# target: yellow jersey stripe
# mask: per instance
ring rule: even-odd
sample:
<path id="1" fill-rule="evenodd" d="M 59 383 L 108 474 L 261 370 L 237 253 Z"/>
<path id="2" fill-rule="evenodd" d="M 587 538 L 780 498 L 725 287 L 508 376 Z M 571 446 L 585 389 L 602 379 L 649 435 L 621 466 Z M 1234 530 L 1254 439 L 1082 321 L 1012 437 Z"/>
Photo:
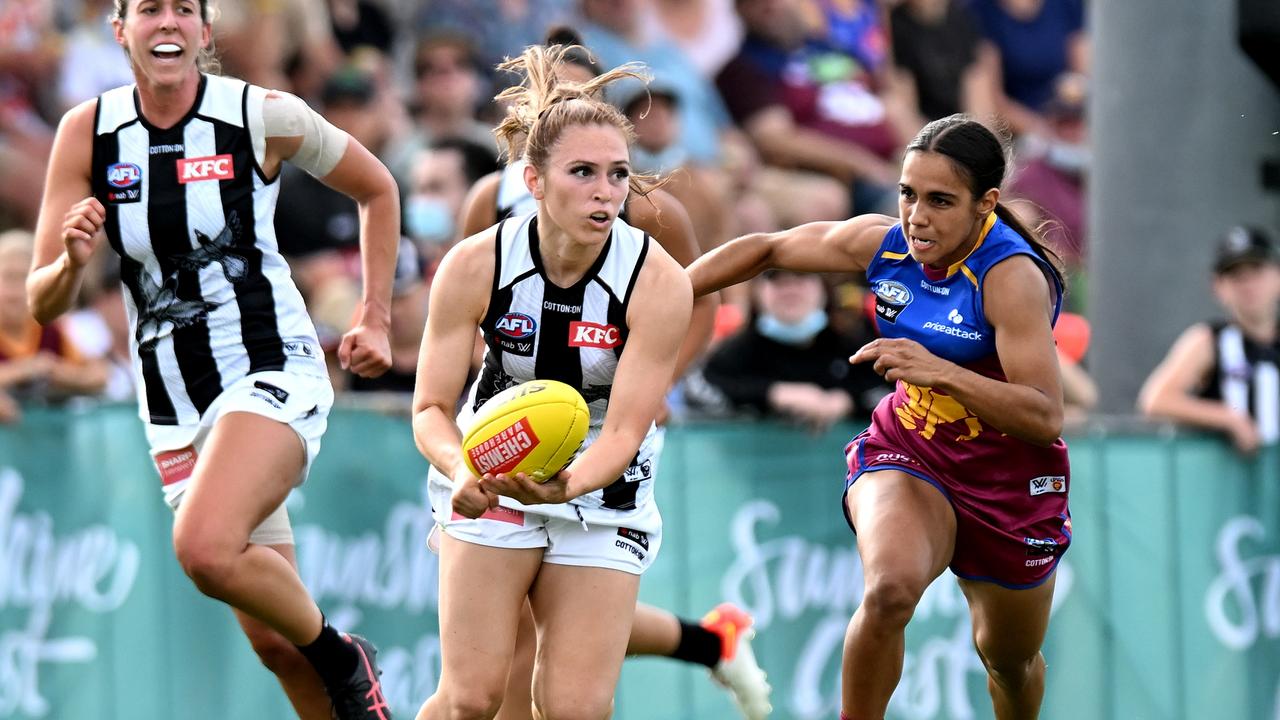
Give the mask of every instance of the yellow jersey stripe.
<path id="1" fill-rule="evenodd" d="M 997 219 L 995 212 L 991 212 L 987 217 L 980 232 L 979 238 L 975 245 L 964 258 L 949 266 L 946 273 L 946 277 L 950 277 L 963 269 L 967 271 L 965 265 L 965 261 L 982 246 L 989 232 L 994 225 Z M 966 272 L 966 274 L 976 285 L 977 283 L 971 272 Z"/>

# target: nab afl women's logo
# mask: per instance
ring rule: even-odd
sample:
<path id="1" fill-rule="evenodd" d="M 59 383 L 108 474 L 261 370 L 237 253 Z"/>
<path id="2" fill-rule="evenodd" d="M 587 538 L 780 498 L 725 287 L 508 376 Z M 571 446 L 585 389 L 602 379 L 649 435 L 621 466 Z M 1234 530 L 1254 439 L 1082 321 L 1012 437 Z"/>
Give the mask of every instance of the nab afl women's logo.
<path id="1" fill-rule="evenodd" d="M 895 323 L 901 313 L 911 302 L 913 297 L 911 291 L 902 283 L 891 280 L 880 280 L 875 283 L 873 290 L 876 296 L 876 313 L 879 318 L 891 323 Z"/>
<path id="2" fill-rule="evenodd" d="M 135 203 L 140 202 L 142 189 L 142 171 L 138 165 L 131 163 L 115 163 L 106 168 L 106 179 L 109 186 L 106 190 L 106 201 L 112 204 Z"/>
<path id="3" fill-rule="evenodd" d="M 136 185 L 141 179 L 141 170 L 138 165 L 131 163 L 117 163 L 107 167 L 107 180 L 110 185 L 116 188 L 127 188 Z"/>
<path id="4" fill-rule="evenodd" d="M 526 338 L 534 334 L 538 325 L 531 316 L 521 313 L 510 312 L 504 315 L 497 322 L 494 328 L 504 335 L 516 339 Z"/>

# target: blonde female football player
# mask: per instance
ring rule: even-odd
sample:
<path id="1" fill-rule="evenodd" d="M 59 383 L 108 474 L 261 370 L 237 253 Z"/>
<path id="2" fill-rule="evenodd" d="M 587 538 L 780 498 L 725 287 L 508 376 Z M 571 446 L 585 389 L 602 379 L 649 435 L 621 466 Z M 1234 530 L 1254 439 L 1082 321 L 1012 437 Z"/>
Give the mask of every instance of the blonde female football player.
<path id="1" fill-rule="evenodd" d="M 463 241 L 446 255 L 434 281 L 418 373 L 413 422 L 416 442 L 433 467 L 429 489 L 435 521 L 445 530 L 441 540 L 440 621 L 443 667 L 436 693 L 424 704 L 418 718 L 493 718 L 502 702 L 523 604 L 529 598 L 539 640 L 532 699 L 541 717 L 607 718 L 628 641 L 641 573 L 651 564 L 661 544 L 661 519 L 653 500 L 654 424 L 691 316 L 692 291 L 680 265 L 646 235 L 617 218 L 630 190 L 647 190 L 629 167 L 630 124 L 618 111 L 597 97 L 605 85 L 631 73 L 617 68 L 581 86 L 557 85 L 555 74 L 560 52 L 533 46 L 504 67 L 525 73 L 525 83 L 502 94 L 513 103 L 496 133 L 511 144 L 524 136 L 525 181 L 538 206 L 535 212 L 513 217 Z M 541 485 L 522 475 L 473 477 L 462 460 L 459 428 L 480 403 L 506 387 L 534 378 L 555 379 L 580 389 L 591 411 L 591 427 L 583 451 L 565 471 Z M 458 419 L 452 417 L 465 383 L 477 327 L 487 343 L 484 364 Z"/>
<path id="2" fill-rule="evenodd" d="M 751 643 L 754 633 L 752 616 L 730 603 L 722 603 L 699 621 L 681 618 L 662 608 L 642 603 L 637 605 L 627 655 L 666 657 L 707 668 L 716 682 L 727 689 L 745 720 L 762 720 L 771 712 L 770 685 L 755 659 Z M 468 195 L 462 211 L 464 238 L 479 232 L 502 219 L 535 211 L 537 203 L 522 179 L 527 162 L 513 147 L 506 167 L 478 180 Z M 619 213 L 627 223 L 649 235 L 685 267 L 697 258 L 701 252 L 686 210 L 676 198 L 659 188 L 642 196 L 631 194 Z M 521 624 L 508 686 L 497 720 L 532 720 L 530 681 L 536 646 L 532 621 L 526 612 Z M 561 28 L 552 31 L 548 44 L 558 45 L 557 81 L 584 84 L 597 76 L 601 70 L 571 31 Z M 714 294 L 695 298 L 689 328 L 676 363 L 676 377 L 701 356 L 710 340 L 717 304 Z"/>
<path id="3" fill-rule="evenodd" d="M 365 286 L 359 316 L 338 349 L 341 363 L 359 375 L 378 376 L 390 366 L 388 306 L 398 238 L 398 192 L 388 170 L 363 147 L 293 97 L 201 71 L 213 33 L 208 0 L 115 0 L 114 32 L 132 65 L 135 84 L 114 89 L 67 112 L 59 125 L 47 178 L 28 293 L 34 317 L 45 323 L 70 309 L 90 256 L 104 238 L 118 256 L 134 338 L 131 344 L 141 414 L 168 503 L 175 508 L 174 549 L 179 563 L 200 591 L 233 607 L 255 650 L 280 680 L 301 718 L 389 719 L 371 643 L 330 627 L 298 577 L 285 497 L 305 477 L 320 445 L 333 395 L 314 328 L 276 244 L 273 221 L 281 163 L 289 161 L 358 201 Z"/>

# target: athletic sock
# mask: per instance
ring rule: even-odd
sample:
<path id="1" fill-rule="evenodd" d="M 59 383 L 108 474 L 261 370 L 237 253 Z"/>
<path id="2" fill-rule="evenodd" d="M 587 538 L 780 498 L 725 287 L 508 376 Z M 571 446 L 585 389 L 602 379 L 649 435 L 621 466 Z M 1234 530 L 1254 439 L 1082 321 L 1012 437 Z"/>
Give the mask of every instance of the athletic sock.
<path id="1" fill-rule="evenodd" d="M 671 657 L 682 661 L 704 665 L 709 668 L 714 668 L 721 658 L 722 652 L 722 639 L 719 635 L 705 628 L 699 624 L 687 622 L 682 619 L 678 619 L 681 627 L 681 637 L 678 645 Z"/>
<path id="2" fill-rule="evenodd" d="M 322 629 L 316 640 L 309 644 L 297 647 L 316 670 L 326 687 L 331 687 L 339 684 L 348 679 L 354 672 L 359 661 L 358 653 L 353 645 L 345 640 L 342 635 L 331 626 L 322 618 Z"/>

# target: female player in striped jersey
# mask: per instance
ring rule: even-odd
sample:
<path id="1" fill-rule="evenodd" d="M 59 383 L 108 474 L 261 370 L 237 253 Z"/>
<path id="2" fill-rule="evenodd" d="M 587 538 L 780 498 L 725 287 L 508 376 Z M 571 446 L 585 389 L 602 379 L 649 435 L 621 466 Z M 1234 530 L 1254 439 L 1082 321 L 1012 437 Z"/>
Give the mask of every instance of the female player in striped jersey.
<path id="1" fill-rule="evenodd" d="M 499 96 L 513 101 L 496 132 L 512 146 L 521 142 L 528 162 L 523 177 L 537 203 L 535 212 L 512 217 L 461 242 L 448 253 L 434 279 L 414 401 L 414 437 L 432 466 L 428 490 L 441 537 L 440 620 L 443 666 L 437 691 L 424 705 L 418 718 L 493 718 L 501 707 L 523 608 L 527 597 L 537 626 L 538 654 L 533 673 L 533 704 L 541 717 L 608 718 L 627 643 L 641 574 L 651 563 L 661 544 L 661 520 L 653 499 L 655 417 L 661 406 L 691 314 L 692 294 L 682 267 L 646 235 L 617 217 L 629 191 L 647 192 L 646 183 L 631 174 L 629 159 L 630 123 L 598 96 L 608 84 L 631 73 L 616 69 L 580 86 L 558 85 L 555 72 L 564 51 L 532 47 L 504 67 L 525 73 L 525 82 Z M 459 429 L 482 402 L 507 387 L 535 378 L 558 379 L 582 390 L 591 411 L 591 425 L 583 451 L 564 473 L 540 485 L 521 475 L 472 477 L 462 460 Z M 466 381 L 477 327 L 486 342 L 484 365 L 457 420 L 453 415 Z"/>
<path id="2" fill-rule="evenodd" d="M 685 620 L 662 608 L 640 603 L 637 607 L 626 654 L 667 657 L 708 668 L 716 682 L 728 689 L 745 720 L 763 720 L 772 710 L 769 700 L 771 690 L 764 673 L 758 666 L 750 643 L 754 635 L 751 616 L 736 606 L 724 602 L 699 621 Z M 535 211 L 537 203 L 522 179 L 526 163 L 520 154 L 512 154 L 506 167 L 477 181 L 464 203 L 462 237 L 470 237 L 502 219 Z M 671 194 L 657 188 L 642 197 L 629 196 L 621 214 L 629 224 L 650 234 L 672 257 L 686 267 L 702 253 L 684 207 Z M 532 618 L 526 610 L 522 619 L 510 679 L 498 720 L 532 720 L 530 681 L 536 648 Z M 689 331 L 681 348 L 674 377 L 681 377 L 689 364 L 701 356 L 710 340 L 716 308 L 715 296 L 708 294 L 694 300 Z M 597 76 L 600 70 L 571 30 L 554 30 L 548 44 L 564 45 L 557 71 L 557 81 L 582 84 Z"/>
<path id="3" fill-rule="evenodd" d="M 848 444 L 843 511 L 856 536 L 866 580 L 862 600 L 849 625 L 843 654 L 842 719 L 882 718 L 902 670 L 905 627 L 926 587 L 950 566 L 969 602 L 975 645 L 985 666 L 997 719 L 1036 718 L 1044 690 L 1045 661 L 1039 651 L 1048 625 L 1056 565 L 1070 542 L 1068 457 L 1062 438 L 1063 397 L 1052 332 L 1061 304 L 1062 278 L 1040 240 L 998 201 L 1007 163 L 1001 143 L 985 126 L 961 115 L 928 124 L 907 147 L 899 184 L 899 218 L 867 214 L 841 222 L 809 223 L 783 232 L 739 237 L 696 261 L 689 269 L 696 293 L 711 292 L 774 267 L 800 271 L 867 272 L 882 336 L 859 350 L 850 361 L 869 362 L 898 388 L 876 408 L 870 428 Z"/>
<path id="4" fill-rule="evenodd" d="M 115 0 L 115 37 L 130 57 L 136 82 L 71 109 L 59 125 L 46 184 L 28 293 L 34 316 L 45 323 L 71 307 L 89 258 L 104 237 L 120 257 L 128 313 L 136 331 L 132 348 L 142 416 L 168 501 L 175 509 L 174 548 L 181 566 L 201 591 L 232 606 L 254 648 L 279 678 L 301 718 L 388 719 L 371 643 L 329 627 L 297 574 L 292 535 L 283 503 L 291 488 L 303 481 L 319 447 L 333 396 L 314 329 L 274 238 L 273 219 L 281 162 L 291 161 L 359 202 L 364 256 L 364 295 L 359 318 L 338 349 L 341 363 L 359 375 L 375 376 L 389 368 L 388 313 L 391 280 L 398 239 L 398 194 L 390 174 L 368 151 L 292 96 L 201 72 L 212 31 L 207 0 Z"/>

